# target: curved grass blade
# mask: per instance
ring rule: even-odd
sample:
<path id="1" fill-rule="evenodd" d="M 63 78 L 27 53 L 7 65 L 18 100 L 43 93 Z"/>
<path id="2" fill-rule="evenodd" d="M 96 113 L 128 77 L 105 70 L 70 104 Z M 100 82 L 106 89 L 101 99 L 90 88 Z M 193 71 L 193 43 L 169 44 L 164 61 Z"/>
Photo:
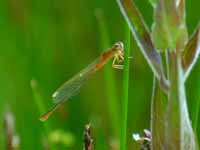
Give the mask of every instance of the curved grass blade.
<path id="1" fill-rule="evenodd" d="M 198 125 L 198 118 L 200 107 L 200 89 L 199 85 L 200 85 L 199 79 L 200 61 L 197 61 L 198 57 L 199 59 L 200 49 L 200 25 L 191 37 L 187 44 L 184 52 L 182 58 L 182 66 L 185 74 L 184 77 L 184 78 L 186 81 L 189 76 L 189 80 L 185 83 L 187 83 L 188 101 L 189 114 L 190 114 L 192 126 L 194 131 L 197 131 Z M 192 70 L 193 68 L 193 72 Z"/>
<path id="2" fill-rule="evenodd" d="M 166 80 L 165 77 L 162 65 L 161 57 L 154 47 L 147 27 L 143 20 L 143 19 L 140 13 L 133 2 L 130 0 L 117 0 L 118 3 L 120 7 L 120 9 L 129 25 L 129 29 L 130 28 L 132 33 L 135 38 L 140 49 L 152 70 L 157 79 L 160 81 L 160 85 L 163 90 L 166 91 L 168 90 L 168 85 Z"/>
<path id="3" fill-rule="evenodd" d="M 200 53 L 200 24 L 188 42 L 184 51 L 182 58 L 182 63 L 183 69 L 185 73 L 185 78 L 186 80 L 189 75 L 191 71 L 197 60 Z"/>
<path id="4" fill-rule="evenodd" d="M 54 93 L 52 97 L 53 97 L 54 103 L 53 107 L 47 112 L 40 117 L 40 120 L 43 121 L 47 120 L 52 113 L 63 103 L 66 101 L 76 93 L 87 79 L 94 73 L 101 69 L 108 60 L 109 58 L 114 57 L 118 58 L 123 58 L 123 43 L 121 42 L 116 42 L 113 47 L 109 49 L 100 55 L 100 57 L 95 60 L 88 66 L 76 75 L 66 82 L 59 88 Z"/>

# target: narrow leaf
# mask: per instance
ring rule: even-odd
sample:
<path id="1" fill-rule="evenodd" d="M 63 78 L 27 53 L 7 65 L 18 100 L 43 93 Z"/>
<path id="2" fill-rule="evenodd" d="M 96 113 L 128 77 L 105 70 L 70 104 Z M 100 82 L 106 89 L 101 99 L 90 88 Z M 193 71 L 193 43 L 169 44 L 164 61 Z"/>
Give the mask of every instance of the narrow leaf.
<path id="1" fill-rule="evenodd" d="M 187 40 L 187 30 L 185 26 L 184 16 L 184 1 L 182 0 L 179 1 L 175 0 L 159 0 L 157 5 L 154 11 L 154 23 L 152 27 L 152 35 L 154 43 L 157 49 L 162 50 L 169 49 L 173 49 L 177 48 L 181 49 L 185 46 L 184 45 Z"/>
<path id="2" fill-rule="evenodd" d="M 123 79 L 123 85 L 122 96 L 123 98 L 121 104 L 121 128 L 120 145 L 120 150 L 126 150 L 127 148 L 126 144 L 127 134 L 127 127 L 128 109 L 129 91 L 129 65 L 130 47 L 130 36 L 131 38 L 130 30 L 127 24 L 125 24 L 124 30 L 125 28 L 124 34 L 125 32 L 124 37 L 125 48 L 124 55 L 124 62 Z"/>
<path id="3" fill-rule="evenodd" d="M 182 58 L 182 63 L 183 69 L 185 73 L 185 79 L 187 78 L 196 62 L 198 57 L 200 53 L 200 26 L 199 26 L 194 33 L 188 42 L 184 51 Z"/>
<path id="4" fill-rule="evenodd" d="M 151 38 L 147 27 L 143 20 L 143 19 L 140 13 L 133 2 L 130 0 L 117 0 L 117 1 L 124 16 L 129 25 L 129 29 L 130 28 L 133 35 L 137 42 L 137 43 L 141 50 L 145 58 L 153 71 L 155 76 L 157 77 L 160 82 L 161 79 L 162 85 L 161 87 L 166 90 L 167 86 L 167 84 L 165 80 L 164 74 L 162 66 L 162 63 L 160 55 L 155 49 L 151 40 Z"/>

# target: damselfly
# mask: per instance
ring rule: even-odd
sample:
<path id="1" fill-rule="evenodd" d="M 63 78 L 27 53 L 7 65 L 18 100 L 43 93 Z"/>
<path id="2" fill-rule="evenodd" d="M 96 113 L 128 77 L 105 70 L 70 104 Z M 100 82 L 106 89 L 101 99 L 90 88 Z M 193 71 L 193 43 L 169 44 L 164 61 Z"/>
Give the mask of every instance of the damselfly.
<path id="1" fill-rule="evenodd" d="M 47 120 L 52 113 L 62 104 L 66 101 L 76 93 L 87 79 L 94 73 L 101 69 L 108 60 L 112 57 L 114 57 L 112 65 L 114 68 L 121 69 L 124 67 L 118 63 L 121 63 L 124 59 L 124 55 L 123 50 L 124 52 L 124 47 L 122 42 L 117 42 L 109 49 L 104 52 L 95 60 L 89 65 L 81 71 L 76 75 L 69 80 L 65 82 L 62 86 L 55 91 L 52 97 L 54 102 L 54 105 L 44 114 L 40 117 L 40 120 L 43 121 Z"/>

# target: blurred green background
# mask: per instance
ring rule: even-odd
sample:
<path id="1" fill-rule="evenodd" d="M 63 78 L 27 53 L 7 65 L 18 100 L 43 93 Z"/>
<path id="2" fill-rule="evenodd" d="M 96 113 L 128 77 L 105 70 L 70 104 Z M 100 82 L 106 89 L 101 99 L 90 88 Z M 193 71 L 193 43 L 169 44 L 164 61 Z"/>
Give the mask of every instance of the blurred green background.
<path id="1" fill-rule="evenodd" d="M 44 149 L 44 140 L 46 136 L 44 129 L 44 124 L 50 127 L 49 135 L 56 130 L 62 130 L 66 137 L 66 142 L 52 142 L 52 149 L 61 149 L 78 150 L 82 149 L 83 133 L 85 124 L 91 122 L 95 146 L 95 150 L 111 150 L 110 146 L 117 141 L 120 132 L 119 128 L 120 122 L 113 122 L 113 117 L 116 117 L 116 113 L 112 114 L 111 108 L 118 112 L 118 121 L 120 116 L 120 105 L 122 85 L 122 71 L 111 69 L 110 62 L 102 70 L 97 73 L 82 87 L 80 92 L 78 93 L 60 109 L 45 123 L 39 121 L 40 112 L 30 85 L 30 81 L 34 78 L 37 82 L 37 93 L 40 97 L 41 103 L 44 104 L 46 111 L 52 104 L 51 95 L 60 85 L 89 64 L 104 50 L 106 41 L 109 48 L 116 41 L 123 40 L 125 23 L 115 0 L 20 0 L 0 0 L 0 114 L 2 119 L 4 112 L 8 107 L 13 115 L 15 122 L 15 132 L 20 136 L 20 150 L 36 150 Z M 132 37 L 131 48 L 131 55 L 135 58 L 130 60 L 130 80 L 128 126 L 127 136 L 128 142 L 128 149 L 135 149 L 139 147 L 132 139 L 132 133 L 137 132 L 141 133 L 144 128 L 149 129 L 150 113 L 150 103 L 152 88 L 152 73 L 140 52 Z M 199 0 L 186 1 L 187 13 L 187 23 L 190 35 L 200 19 L 200 15 L 199 10 L 200 4 Z M 141 11 L 147 24 L 151 27 L 153 10 L 147 0 L 134 0 Z M 187 83 L 189 100 L 195 94 L 191 94 L 193 82 L 196 82 L 200 71 L 200 63 L 198 63 L 192 73 L 191 80 Z M 115 85 L 114 90 L 110 93 L 109 83 L 105 69 L 111 75 Z M 2 121 L 0 118 L 0 149 L 4 149 Z M 95 16 L 97 10 L 101 10 L 104 20 L 98 20 Z M 110 97 L 114 97 L 115 104 L 109 104 Z M 105 28 L 107 30 L 105 36 L 100 36 Z M 101 22 L 104 22 L 104 29 L 101 28 Z"/>

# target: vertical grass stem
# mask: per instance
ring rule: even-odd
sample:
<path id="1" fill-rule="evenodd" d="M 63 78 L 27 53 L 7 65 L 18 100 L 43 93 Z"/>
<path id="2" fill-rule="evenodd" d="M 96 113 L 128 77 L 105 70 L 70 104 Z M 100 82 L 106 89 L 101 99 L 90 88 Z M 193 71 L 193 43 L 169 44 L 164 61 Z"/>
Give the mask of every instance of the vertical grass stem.
<path id="1" fill-rule="evenodd" d="M 120 150 L 126 150 L 126 138 L 127 126 L 127 122 L 128 104 L 128 99 L 129 81 L 129 60 L 130 42 L 130 31 L 128 26 L 126 23 L 125 30 L 125 35 L 124 46 L 125 44 L 124 59 L 125 59 L 124 62 L 123 79 L 123 85 L 122 98 L 121 107 L 122 105 L 121 112 L 121 129 Z"/>

